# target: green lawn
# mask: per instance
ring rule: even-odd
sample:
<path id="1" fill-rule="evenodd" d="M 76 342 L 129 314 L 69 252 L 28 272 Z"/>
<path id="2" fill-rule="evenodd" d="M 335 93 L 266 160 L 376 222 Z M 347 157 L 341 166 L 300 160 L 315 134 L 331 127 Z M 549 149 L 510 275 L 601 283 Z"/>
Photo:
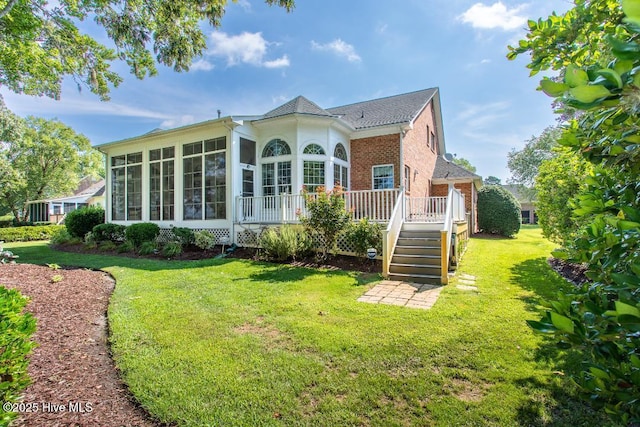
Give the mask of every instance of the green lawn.
<path id="1" fill-rule="evenodd" d="M 525 319 L 538 319 L 539 302 L 568 286 L 544 262 L 553 245 L 541 238 L 538 228 L 524 228 L 516 239 L 472 239 L 459 271 L 477 277 L 478 292 L 458 291 L 455 278 L 430 311 L 355 302 L 371 285 L 351 273 L 322 271 L 235 260 L 168 262 L 58 253 L 39 243 L 7 245 L 25 262 L 79 265 L 107 270 L 118 280 L 109 311 L 113 353 L 126 381 L 139 402 L 162 421 L 188 426 L 223 425 L 306 425 L 329 426 L 358 425 L 443 425 L 511 426 L 516 425 L 604 425 L 597 415 L 571 397 L 573 391 L 556 372 L 555 352 L 526 326 Z"/>

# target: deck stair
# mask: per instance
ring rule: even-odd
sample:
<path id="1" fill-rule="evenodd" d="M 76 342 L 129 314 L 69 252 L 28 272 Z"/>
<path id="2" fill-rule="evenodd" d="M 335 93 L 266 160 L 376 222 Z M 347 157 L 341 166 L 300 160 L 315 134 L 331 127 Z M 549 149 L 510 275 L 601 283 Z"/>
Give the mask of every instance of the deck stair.
<path id="1" fill-rule="evenodd" d="M 405 222 L 402 226 L 389 267 L 389 279 L 419 283 L 436 284 L 441 284 L 441 233 L 438 227 L 442 224 L 409 223 Z"/>

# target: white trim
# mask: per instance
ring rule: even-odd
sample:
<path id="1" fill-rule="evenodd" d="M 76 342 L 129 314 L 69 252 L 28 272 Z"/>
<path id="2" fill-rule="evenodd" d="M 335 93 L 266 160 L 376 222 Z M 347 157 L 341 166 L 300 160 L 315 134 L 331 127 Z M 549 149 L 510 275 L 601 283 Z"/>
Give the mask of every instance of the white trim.
<path id="1" fill-rule="evenodd" d="M 373 165 L 371 169 L 372 186 L 372 190 L 378 190 L 391 189 L 395 188 L 395 175 L 394 164 L 381 164 L 377 165 Z M 375 180 L 374 169 L 380 167 L 389 167 L 387 166 L 391 166 L 392 174 L 392 186 L 389 188 L 380 188 L 376 189 L 375 186 Z"/>

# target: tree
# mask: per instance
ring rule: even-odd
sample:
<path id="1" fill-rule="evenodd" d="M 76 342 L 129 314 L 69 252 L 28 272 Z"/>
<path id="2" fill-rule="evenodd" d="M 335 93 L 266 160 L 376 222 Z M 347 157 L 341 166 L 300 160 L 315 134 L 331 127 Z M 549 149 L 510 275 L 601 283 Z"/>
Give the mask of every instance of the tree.
<path id="1" fill-rule="evenodd" d="M 68 194 L 76 189 L 80 178 L 88 173 L 93 173 L 97 170 L 95 150 L 91 146 L 89 140 L 83 135 L 78 134 L 69 127 L 58 121 L 32 117 L 28 117 L 24 122 L 24 131 L 19 139 L 5 142 L 0 149 L 0 183 L 0 198 L 18 221 L 26 221 L 28 213 L 25 207 L 28 201 L 39 200 Z"/>
<path id="2" fill-rule="evenodd" d="M 484 179 L 484 184 L 487 185 L 501 185 L 501 179 L 497 177 L 493 176 L 488 176 L 488 177 Z"/>
<path id="3" fill-rule="evenodd" d="M 454 164 L 458 165 L 471 172 L 474 173 L 477 171 L 476 167 L 471 164 L 467 159 L 460 157 L 454 157 L 452 161 Z"/>
<path id="4" fill-rule="evenodd" d="M 534 136 L 526 142 L 525 146 L 520 150 L 512 149 L 508 154 L 508 167 L 512 175 L 508 182 L 510 184 L 515 184 L 520 186 L 520 192 L 530 200 L 536 200 L 536 192 L 534 187 L 540 166 L 545 161 L 555 157 L 556 153 L 552 150 L 558 145 L 557 142 L 563 130 L 557 126 L 547 128 L 538 136 Z"/>
<path id="5" fill-rule="evenodd" d="M 586 187 L 586 180 L 593 168 L 591 164 L 575 153 L 566 149 L 561 149 L 553 157 L 541 162 L 535 181 L 535 191 L 538 196 L 536 203 L 536 210 L 543 235 L 547 238 L 566 247 L 570 246 L 577 236 L 581 226 L 585 221 L 574 216 L 573 212 L 577 197 Z"/>
<path id="6" fill-rule="evenodd" d="M 570 295 L 559 295 L 540 322 L 529 321 L 536 331 L 556 334 L 561 348 L 577 348 L 583 360 L 572 377 L 580 387 L 585 399 L 601 407 L 619 423 L 625 425 L 637 425 L 640 421 L 640 336 L 640 199 L 640 127 L 640 0 L 575 0 L 575 7 L 562 16 L 551 16 L 546 20 L 530 21 L 528 37 L 508 54 L 511 59 L 523 53 L 530 53 L 532 73 L 551 68 L 561 71 L 562 80 L 542 79 L 540 88 L 559 103 L 583 112 L 566 125 L 559 143 L 596 166 L 596 173 L 586 179 L 586 188 L 578 194 L 574 214 L 583 218 L 588 224 L 572 244 L 574 260 L 588 263 L 587 275 L 591 281 Z"/>
<path id="7" fill-rule="evenodd" d="M 84 85 L 104 100 L 108 100 L 111 87 L 117 87 L 123 79 L 110 68 L 115 60 L 124 60 L 134 75 L 139 79 L 157 74 L 156 63 L 171 67 L 176 71 L 187 71 L 194 59 L 202 54 L 206 47 L 206 39 L 200 22 L 205 21 L 217 28 L 225 11 L 226 0 L 132 0 L 64 0 L 49 3 L 45 0 L 5 0 L 0 3 L 0 85 L 18 93 L 59 98 L 63 78 L 70 75 L 81 89 Z M 90 36 L 81 32 L 78 24 L 91 18 L 105 30 L 116 49 L 109 48 Z M 267 4 L 280 6 L 289 11 L 294 7 L 294 0 L 265 0 Z"/>

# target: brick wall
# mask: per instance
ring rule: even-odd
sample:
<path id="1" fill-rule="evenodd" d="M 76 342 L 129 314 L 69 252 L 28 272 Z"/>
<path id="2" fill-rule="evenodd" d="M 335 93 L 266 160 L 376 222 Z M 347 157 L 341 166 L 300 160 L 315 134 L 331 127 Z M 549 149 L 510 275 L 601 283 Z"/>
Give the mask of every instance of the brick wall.
<path id="1" fill-rule="evenodd" d="M 351 160 L 351 190 L 369 190 L 373 188 L 372 181 L 372 166 L 377 165 L 394 164 L 394 188 L 399 187 L 401 174 L 400 167 L 400 134 L 393 134 L 374 137 L 355 139 L 351 140 L 350 148 Z"/>
<path id="2" fill-rule="evenodd" d="M 410 177 L 409 194 L 415 197 L 429 197 L 431 189 L 431 181 L 433 174 L 438 153 L 438 149 L 437 132 L 435 127 L 433 105 L 431 102 L 415 120 L 413 128 L 406 133 L 403 139 L 404 163 L 409 167 Z M 435 136 L 435 147 L 430 147 L 431 135 L 432 131 Z"/>

